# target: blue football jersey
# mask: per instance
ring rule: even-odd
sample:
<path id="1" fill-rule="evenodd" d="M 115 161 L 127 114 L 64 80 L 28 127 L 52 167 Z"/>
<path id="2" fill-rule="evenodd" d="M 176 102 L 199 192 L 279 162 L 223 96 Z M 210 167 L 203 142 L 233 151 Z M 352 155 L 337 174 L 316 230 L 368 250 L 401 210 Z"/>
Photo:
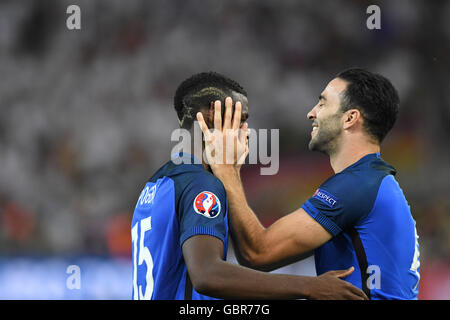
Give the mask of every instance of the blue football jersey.
<path id="1" fill-rule="evenodd" d="M 196 235 L 208 235 L 216 237 L 224 243 L 223 257 L 225 261 L 228 243 L 227 202 L 225 190 L 222 183 L 213 175 L 205 169 L 202 164 L 187 164 L 195 163 L 192 155 L 181 155 L 181 159 L 186 163 L 176 164 L 171 160 L 157 171 L 144 187 L 137 202 L 133 216 L 131 227 L 132 241 L 133 281 L 132 299 L 162 299 L 167 300 L 196 299 L 214 299 L 196 292 L 192 287 L 187 270 L 182 251 L 182 246 L 185 240 Z"/>
<path id="2" fill-rule="evenodd" d="M 362 290 L 372 299 L 417 299 L 420 267 L 418 237 L 414 220 L 411 215 L 410 208 L 400 187 L 394 177 L 396 170 L 380 158 L 380 153 L 367 155 L 341 172 L 334 175 L 324 182 L 316 191 L 312 197 L 303 204 L 302 208 L 328 231 L 334 237 L 329 241 L 314 251 L 317 274 L 321 274 L 331 270 L 345 269 L 354 266 L 356 270 L 345 279 Z"/>

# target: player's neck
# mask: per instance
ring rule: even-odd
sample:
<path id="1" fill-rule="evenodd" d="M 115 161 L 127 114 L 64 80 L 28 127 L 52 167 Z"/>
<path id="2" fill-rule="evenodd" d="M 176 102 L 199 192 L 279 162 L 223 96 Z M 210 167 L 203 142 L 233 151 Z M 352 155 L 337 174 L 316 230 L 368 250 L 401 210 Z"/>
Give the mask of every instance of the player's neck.
<path id="1" fill-rule="evenodd" d="M 202 164 L 205 169 L 206 170 L 212 173 L 212 170 L 210 166 L 204 161 L 204 160 L 202 156 Z"/>
<path id="2" fill-rule="evenodd" d="M 336 174 L 342 171 L 346 168 L 355 163 L 365 156 L 369 154 L 376 153 L 380 153 L 380 145 L 372 143 L 366 141 L 362 142 L 357 142 L 343 141 L 340 147 L 334 154 L 330 155 L 330 163 L 335 173 Z"/>

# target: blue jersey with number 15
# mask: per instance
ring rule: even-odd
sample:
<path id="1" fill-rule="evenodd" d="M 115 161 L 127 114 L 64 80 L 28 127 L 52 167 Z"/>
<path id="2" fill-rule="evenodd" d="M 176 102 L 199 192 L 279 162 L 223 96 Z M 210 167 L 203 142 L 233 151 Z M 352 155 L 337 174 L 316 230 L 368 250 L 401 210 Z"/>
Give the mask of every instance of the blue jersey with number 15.
<path id="1" fill-rule="evenodd" d="M 222 183 L 200 164 L 177 164 L 170 161 L 157 171 L 145 186 L 139 197 L 133 216 L 131 232 L 132 237 L 133 284 L 132 299 L 162 299 L 166 300 L 183 299 L 214 299 L 196 292 L 192 287 L 187 270 L 182 251 L 182 244 L 189 238 L 196 235 L 209 235 L 219 238 L 224 244 L 224 250 L 223 259 L 226 259 L 228 239 L 227 208 L 226 194 Z M 178 160 L 192 163 L 194 158 L 188 155 L 181 155 Z"/>

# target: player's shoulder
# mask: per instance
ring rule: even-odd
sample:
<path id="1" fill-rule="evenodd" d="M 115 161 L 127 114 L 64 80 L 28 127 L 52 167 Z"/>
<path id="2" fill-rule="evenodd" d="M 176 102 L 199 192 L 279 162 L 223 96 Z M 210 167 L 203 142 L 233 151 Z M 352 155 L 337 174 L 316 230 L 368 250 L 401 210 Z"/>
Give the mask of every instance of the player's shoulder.
<path id="1" fill-rule="evenodd" d="M 362 158 L 362 159 L 340 172 L 334 175 L 328 179 L 320 186 L 318 190 L 324 190 L 324 191 L 341 198 L 359 202 L 366 200 L 372 200 L 377 194 L 381 183 L 386 176 L 393 176 L 397 173 L 394 168 L 378 156 L 380 154 L 374 154 Z"/>
<path id="2" fill-rule="evenodd" d="M 328 230 L 334 235 L 350 226 L 353 226 L 366 217 L 371 213 L 378 198 L 379 192 L 382 181 L 388 177 L 390 182 L 393 178 L 393 174 L 395 174 L 395 169 L 382 160 L 377 154 L 372 154 L 364 157 L 342 171 L 332 176 L 328 179 L 318 188 L 310 199 L 309 198 L 302 207 L 314 217 L 319 217 L 320 221 L 326 224 Z M 321 215 L 331 218 L 336 224 L 327 222 Z M 391 185 L 390 187 L 381 194 L 390 194 L 392 190 Z"/>
<path id="3" fill-rule="evenodd" d="M 221 181 L 210 172 L 205 169 L 202 164 L 188 163 L 178 163 L 170 160 L 157 170 L 149 180 L 150 181 L 155 181 L 164 177 L 166 177 L 183 184 L 197 183 L 198 184 L 216 184 L 223 187 Z"/>
<path id="4" fill-rule="evenodd" d="M 167 174 L 167 175 L 174 183 L 176 200 L 181 199 L 189 199 L 203 192 L 208 192 L 224 201 L 226 200 L 226 193 L 222 182 L 210 172 L 204 168 L 203 164 L 196 164 L 183 163 L 179 164 L 175 164 Z"/>
<path id="5" fill-rule="evenodd" d="M 180 164 L 174 172 L 178 174 L 173 175 L 173 178 L 181 181 L 185 184 L 201 185 L 208 186 L 213 186 L 221 188 L 225 188 L 220 180 L 210 172 L 203 167 L 203 165 L 193 164 Z"/>
<path id="6" fill-rule="evenodd" d="M 203 214 L 200 208 L 203 206 L 205 201 L 215 204 L 216 211 L 211 212 L 220 213 L 221 209 L 227 202 L 226 191 L 221 181 L 210 172 L 205 169 L 202 165 L 197 165 L 181 164 L 179 168 L 182 173 L 172 176 L 175 187 L 176 212 L 184 212 L 182 208 L 192 208 L 198 213 Z M 185 169 L 184 166 L 188 166 Z"/>
<path id="7" fill-rule="evenodd" d="M 226 201 L 226 194 L 225 189 L 221 181 L 210 172 L 206 170 L 202 164 L 188 163 L 178 163 L 171 161 L 169 161 L 164 165 L 148 180 L 156 183 L 159 179 L 168 181 L 174 190 L 174 199 L 177 209 L 180 204 L 190 202 L 203 192 L 211 195 L 222 201 Z"/>

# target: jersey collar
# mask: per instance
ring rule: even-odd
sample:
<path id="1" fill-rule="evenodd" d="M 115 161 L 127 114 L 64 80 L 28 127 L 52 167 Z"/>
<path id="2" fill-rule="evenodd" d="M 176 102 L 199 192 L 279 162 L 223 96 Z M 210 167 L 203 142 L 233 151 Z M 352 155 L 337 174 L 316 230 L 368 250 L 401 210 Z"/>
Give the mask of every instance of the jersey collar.
<path id="1" fill-rule="evenodd" d="M 355 167 L 365 162 L 375 159 L 380 159 L 381 157 L 379 152 L 375 153 L 368 154 L 366 155 L 356 162 L 344 169 L 345 170 Z"/>

